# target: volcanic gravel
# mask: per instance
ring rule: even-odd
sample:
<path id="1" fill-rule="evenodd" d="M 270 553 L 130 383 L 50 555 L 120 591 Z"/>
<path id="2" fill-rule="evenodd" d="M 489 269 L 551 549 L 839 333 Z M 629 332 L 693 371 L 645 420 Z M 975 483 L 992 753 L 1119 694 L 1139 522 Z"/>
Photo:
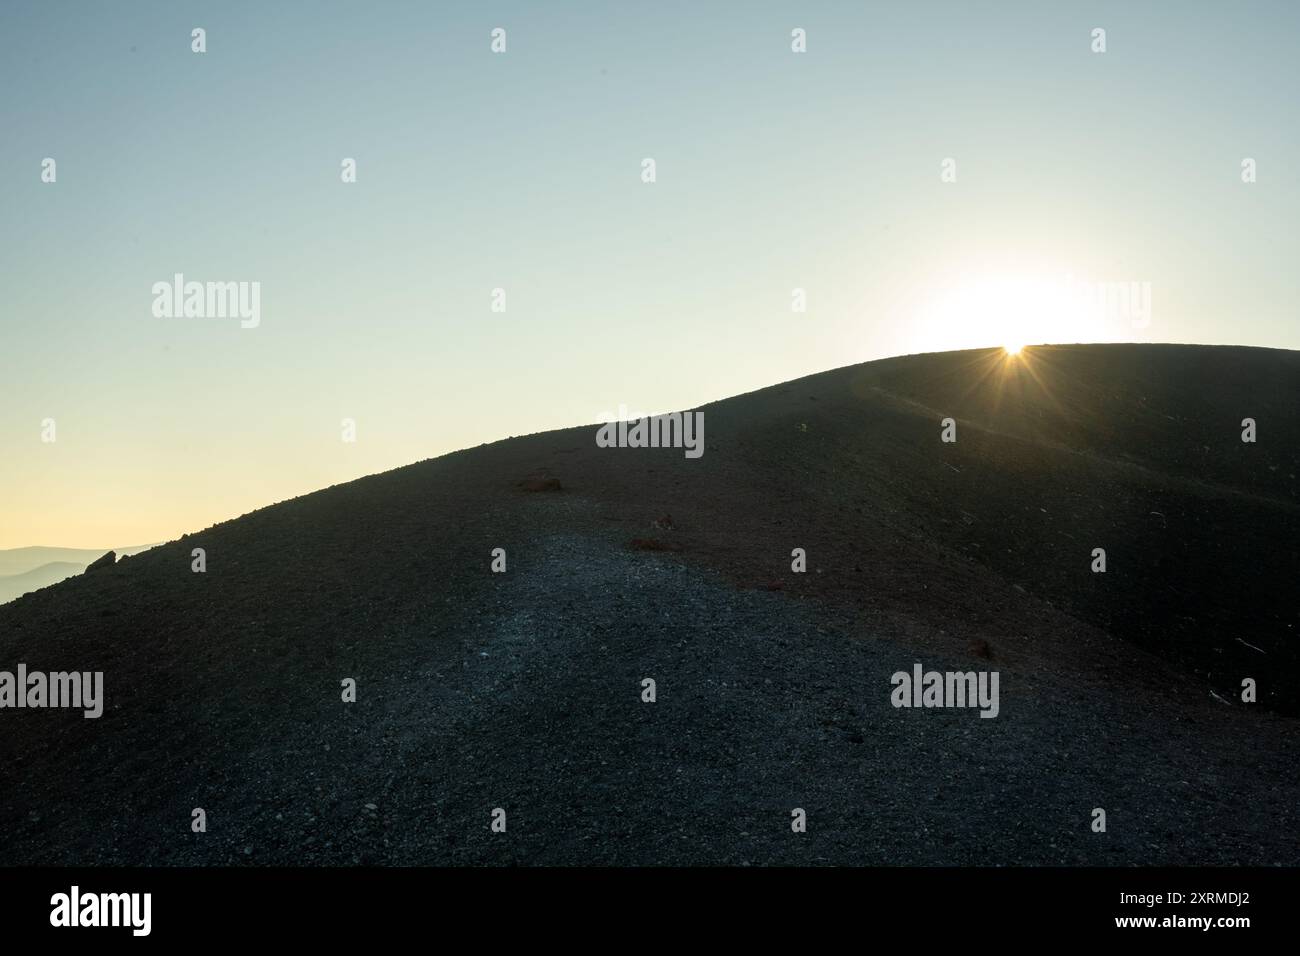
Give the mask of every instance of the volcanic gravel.
<path id="1" fill-rule="evenodd" d="M 1296 603 L 1300 365 L 1294 352 L 1173 346 L 1089 346 L 1037 350 L 1037 366 L 1005 368 L 987 351 L 910 357 L 837 370 L 706 406 L 705 457 L 688 461 L 679 449 L 596 449 L 593 426 L 517 438 L 441 457 L 271 506 L 0 606 L 0 669 L 103 670 L 107 702 L 100 720 L 61 710 L 0 710 L 0 861 L 11 864 L 962 864 L 1298 864 Z M 1001 710 L 893 708 L 890 675 L 920 662 L 926 670 L 998 670 Z M 1240 703 L 1240 677 L 1259 680 L 1260 703 Z M 1240 419 L 1260 421 L 1257 445 L 1240 442 Z M 938 441 L 943 416 L 958 419 L 957 444 Z M 1107 574 L 1088 570 L 1095 546 L 1108 549 Z M 208 572 L 190 572 L 193 547 L 206 548 Z M 795 547 L 807 549 L 807 573 L 790 572 Z M 507 572 L 489 570 L 495 547 L 507 549 Z M 792 809 L 807 811 L 807 833 L 791 832 Z M 357 702 L 341 702 L 342 679 L 357 681 Z M 1106 809 L 1107 832 L 1091 832 L 1093 808 Z M 205 809 L 207 832 L 190 831 L 192 809 Z M 491 831 L 494 808 L 506 811 L 506 832 Z M 656 701 L 642 701 L 644 679 L 655 680 Z"/>

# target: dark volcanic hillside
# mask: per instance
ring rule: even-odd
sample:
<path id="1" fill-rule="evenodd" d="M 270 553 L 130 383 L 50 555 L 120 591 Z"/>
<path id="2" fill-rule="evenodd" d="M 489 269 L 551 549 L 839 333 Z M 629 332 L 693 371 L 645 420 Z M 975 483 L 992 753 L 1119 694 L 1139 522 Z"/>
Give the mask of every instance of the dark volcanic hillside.
<path id="1" fill-rule="evenodd" d="M 595 425 L 501 441 L 349 483 L 263 509 L 0 606 L 0 670 L 104 670 L 107 704 L 99 721 L 68 711 L 0 710 L 0 858 L 12 863 L 1204 863 L 1300 863 L 1297 610 L 1300 354 L 1262 349 L 1121 345 L 1035 348 L 1018 360 L 988 350 L 906 357 L 831 371 L 704 407 L 706 454 L 690 461 L 677 449 L 596 448 Z M 999 671 L 1000 716 L 986 721 L 973 711 L 893 709 L 889 676 L 918 662 L 935 669 Z M 793 807 L 808 810 L 808 833 L 790 832 Z M 940 442 L 941 418 L 957 419 L 957 443 Z M 791 549 L 807 549 L 808 573 L 791 573 Z M 1107 809 L 1108 832 L 1090 832 L 1092 808 Z M 507 809 L 507 833 L 488 830 L 494 807 Z M 1245 677 L 1258 681 L 1259 703 L 1240 702 Z M 357 703 L 340 702 L 341 679 L 357 680 Z M 507 549 L 507 573 L 489 571 L 495 547 Z M 206 809 L 208 832 L 190 832 L 194 807 Z M 194 547 L 206 549 L 207 573 L 190 572 Z M 1240 441 L 1245 417 L 1257 420 L 1258 442 Z M 657 702 L 640 701 L 644 677 L 657 681 Z M 1095 547 L 1106 549 L 1107 573 L 1090 571 Z"/>

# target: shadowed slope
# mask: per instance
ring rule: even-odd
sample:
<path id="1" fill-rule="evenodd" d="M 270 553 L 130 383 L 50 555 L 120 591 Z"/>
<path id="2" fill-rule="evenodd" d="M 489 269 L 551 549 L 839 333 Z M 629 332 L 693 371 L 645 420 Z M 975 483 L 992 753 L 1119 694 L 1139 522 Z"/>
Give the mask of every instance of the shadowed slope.
<path id="1" fill-rule="evenodd" d="M 99 721 L 61 711 L 2 711 L 1 847 L 14 862 L 1150 862 L 1298 862 L 1285 807 L 1297 807 L 1295 721 L 1232 702 L 1243 675 L 1258 679 L 1263 708 L 1295 710 L 1296 409 L 1300 375 L 1294 353 L 1174 346 L 1039 348 L 1010 370 L 993 351 L 909 357 L 836 370 L 706 406 L 705 457 L 688 461 L 678 449 L 597 449 L 594 426 L 518 438 L 434 459 L 265 508 L 0 607 L 0 668 L 104 670 L 107 706 Z M 891 709 L 889 673 L 924 664 L 1002 671 L 1001 717 Z M 1109 841 L 1091 839 L 1086 813 L 1108 799 L 1127 822 Z M 788 841 L 788 809 L 811 804 L 821 823 L 805 842 Z M 487 810 L 510 807 L 512 839 L 492 842 Z M 192 807 L 209 810 L 210 833 L 189 833 Z M 639 703 L 642 677 L 659 679 L 659 702 Z M 1259 443 L 1240 443 L 1240 418 L 1258 419 Z M 958 442 L 941 444 L 939 418 L 958 419 Z M 1090 573 L 1092 547 L 1107 548 L 1108 573 Z M 340 703 L 339 681 L 357 679 L 358 703 Z M 508 550 L 508 573 L 489 572 L 494 547 Z M 207 550 L 207 574 L 190 572 L 191 548 Z M 794 547 L 807 549 L 808 573 L 789 572 Z"/>

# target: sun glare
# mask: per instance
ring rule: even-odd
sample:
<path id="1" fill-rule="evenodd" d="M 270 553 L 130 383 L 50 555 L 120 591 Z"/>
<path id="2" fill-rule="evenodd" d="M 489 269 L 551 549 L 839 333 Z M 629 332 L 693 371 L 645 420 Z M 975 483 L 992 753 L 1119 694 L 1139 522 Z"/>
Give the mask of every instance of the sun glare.
<path id="1" fill-rule="evenodd" d="M 1002 345 L 1007 357 L 1019 355 L 1028 343 L 1070 343 L 1096 341 L 1103 329 L 1067 283 L 1055 278 L 1028 275 L 996 275 L 968 276 L 945 283 L 919 314 L 917 327 L 920 350 L 941 351 Z"/>

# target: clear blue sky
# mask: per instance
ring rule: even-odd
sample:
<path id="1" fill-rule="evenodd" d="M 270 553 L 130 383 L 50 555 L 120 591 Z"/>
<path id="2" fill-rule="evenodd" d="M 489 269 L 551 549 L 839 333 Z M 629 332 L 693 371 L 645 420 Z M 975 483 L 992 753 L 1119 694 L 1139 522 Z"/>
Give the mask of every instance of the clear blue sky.
<path id="1" fill-rule="evenodd" d="M 1002 343 L 1005 314 L 1030 312 L 1025 341 L 1147 340 L 1298 347 L 1300 4 L 1288 3 L 175 3 L 4 2 L 0 23 L 0 545 L 115 546 L 165 539 L 319 487 L 501 437 L 591 421 L 622 403 L 648 412 L 687 407 L 831 367 L 902 353 Z M 151 286 L 180 272 L 189 279 L 261 282 L 261 326 L 242 330 L 237 320 L 153 317 Z M 1060 317 L 1053 294 L 994 291 L 1066 276 L 1097 282 L 1149 284 L 1150 323 Z M 507 53 L 491 54 L 489 32 L 507 29 Z M 357 159 L 358 182 L 340 182 L 342 158 Z M 208 53 L 191 53 L 192 28 L 206 28 Z M 640 182 L 642 158 L 657 160 L 657 183 Z M 1241 183 L 1242 158 L 1258 161 L 1257 183 Z M 492 288 L 506 288 L 507 312 L 489 311 Z M 790 52 L 794 27 L 807 30 L 808 53 Z M 43 158 L 57 160 L 57 183 L 40 182 Z M 357 420 L 357 442 L 339 440 L 343 417 Z M 1107 29 L 1107 52 L 1091 52 L 1092 28 Z M 807 313 L 790 311 L 793 288 L 806 289 Z M 956 159 L 957 182 L 941 182 L 940 162 Z M 57 442 L 40 441 L 44 418 L 56 419 Z"/>

